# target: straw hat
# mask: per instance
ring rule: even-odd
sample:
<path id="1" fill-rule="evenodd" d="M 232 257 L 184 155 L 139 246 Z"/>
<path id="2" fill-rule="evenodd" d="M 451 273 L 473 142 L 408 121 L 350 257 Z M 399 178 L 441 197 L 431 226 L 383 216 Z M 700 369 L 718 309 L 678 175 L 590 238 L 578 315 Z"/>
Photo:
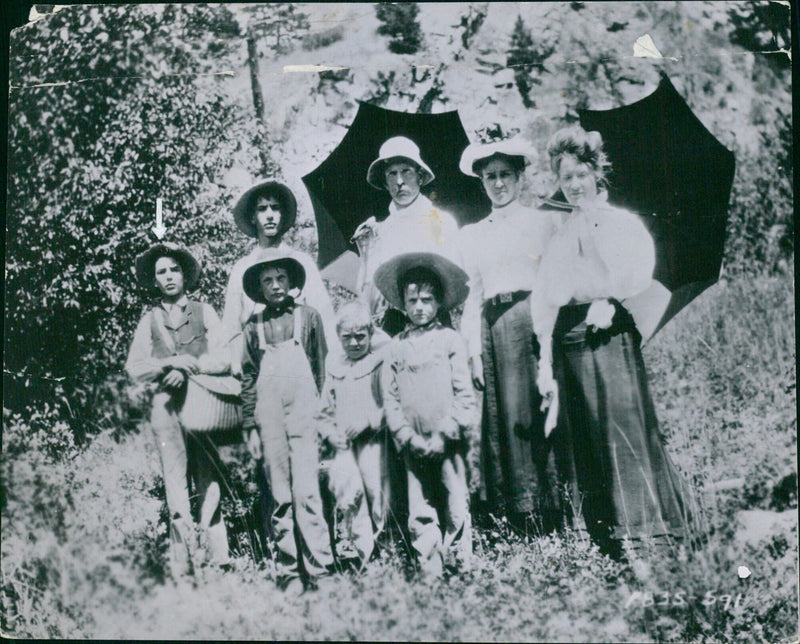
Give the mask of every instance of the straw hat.
<path id="1" fill-rule="evenodd" d="M 290 287 L 302 290 L 306 279 L 306 271 L 301 263 L 283 251 L 269 248 L 261 253 L 259 261 L 250 266 L 243 274 L 243 291 L 255 302 L 266 304 L 260 282 L 260 274 L 263 269 L 270 266 L 285 268 L 288 274 Z"/>
<path id="2" fill-rule="evenodd" d="M 450 260 L 436 253 L 424 252 L 413 252 L 396 255 L 380 265 L 374 275 L 374 283 L 389 303 L 400 310 L 404 309 L 403 295 L 400 291 L 399 284 L 403 275 L 411 269 L 421 267 L 429 269 L 439 277 L 444 291 L 442 306 L 449 310 L 461 304 L 466 300 L 469 290 L 467 284 L 468 276 L 462 269 Z"/>
<path id="3" fill-rule="evenodd" d="M 142 288 L 149 289 L 155 288 L 155 263 L 162 257 L 171 257 L 179 264 L 183 272 L 184 280 L 184 290 L 188 292 L 193 290 L 197 287 L 202 271 L 200 264 L 189 251 L 182 247 L 170 242 L 161 242 L 153 246 L 135 258 L 135 272 L 137 281 Z"/>
<path id="4" fill-rule="evenodd" d="M 469 144 L 462 154 L 459 165 L 461 172 L 467 175 L 479 177 L 473 168 L 474 164 L 481 159 L 486 159 L 496 154 L 523 157 L 526 166 L 532 164 L 537 156 L 535 150 L 519 136 L 510 138 L 488 142 L 477 142 Z"/>
<path id="5" fill-rule="evenodd" d="M 386 140 L 380 148 L 378 157 L 369 167 L 367 174 L 367 182 L 374 187 L 381 190 L 386 189 L 384 173 L 385 166 L 391 161 L 410 161 L 418 167 L 422 174 L 419 186 L 424 186 L 434 180 L 435 176 L 432 170 L 422 161 L 418 146 L 411 140 L 405 137 L 397 136 Z"/>
<path id="6" fill-rule="evenodd" d="M 295 224 L 297 209 L 297 204 L 295 196 L 287 186 L 274 180 L 266 180 L 253 186 L 243 193 L 233 208 L 234 220 L 237 226 L 242 232 L 251 237 L 257 237 L 255 221 L 253 216 L 257 198 L 273 196 L 281 203 L 281 218 L 278 230 L 278 236 L 282 235 Z"/>

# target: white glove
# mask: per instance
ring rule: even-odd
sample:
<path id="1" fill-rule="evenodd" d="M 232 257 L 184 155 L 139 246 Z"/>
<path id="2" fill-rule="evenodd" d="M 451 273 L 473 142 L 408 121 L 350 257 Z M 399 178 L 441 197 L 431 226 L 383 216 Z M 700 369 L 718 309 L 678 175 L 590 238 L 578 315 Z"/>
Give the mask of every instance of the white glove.
<path id="1" fill-rule="evenodd" d="M 606 299 L 600 299 L 592 302 L 587 313 L 586 320 L 587 326 L 597 329 L 606 329 L 610 327 L 615 313 L 615 307 Z"/>

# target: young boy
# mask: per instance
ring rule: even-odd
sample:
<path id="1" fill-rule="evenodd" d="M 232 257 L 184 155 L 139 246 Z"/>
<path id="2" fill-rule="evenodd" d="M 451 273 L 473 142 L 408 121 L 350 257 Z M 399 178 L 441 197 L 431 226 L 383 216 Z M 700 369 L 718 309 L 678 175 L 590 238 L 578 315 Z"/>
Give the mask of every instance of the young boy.
<path id="1" fill-rule="evenodd" d="M 225 374 L 230 368 L 223 348 L 221 322 L 211 306 L 188 298 L 187 294 L 197 287 L 201 274 L 200 263 L 185 249 L 172 243 L 158 243 L 138 256 L 135 264 L 137 280 L 144 289 L 158 295 L 158 302 L 146 312 L 137 326 L 126 363 L 126 370 L 136 385 L 134 389 L 137 404 L 146 401 L 150 392 L 150 422 L 161 464 L 170 518 L 170 567 L 177 580 L 192 571 L 193 554 L 203 554 L 219 565 L 228 565 L 227 533 L 220 507 L 220 495 L 225 488 L 222 464 L 212 435 L 204 432 L 187 432 L 181 424 L 180 415 L 186 394 L 187 379 L 198 374 Z M 190 481 L 199 502 L 199 523 L 194 522 L 191 509 Z M 206 553 L 192 552 L 197 539 L 206 545 Z"/>
<path id="2" fill-rule="evenodd" d="M 374 329 L 369 309 L 361 303 L 353 302 L 341 306 L 337 324 L 337 334 L 343 349 L 343 355 L 329 362 L 322 398 L 323 407 L 318 418 L 320 434 L 332 456 L 324 462 L 329 488 L 334 498 L 334 534 L 338 559 L 350 559 L 360 566 L 367 562 L 372 552 L 376 539 L 383 530 L 388 496 L 387 455 L 386 451 L 388 436 L 382 429 L 384 417 L 380 389 L 380 371 L 384 351 L 373 349 L 372 338 Z"/>
<path id="3" fill-rule="evenodd" d="M 263 254 L 260 261 L 246 270 L 243 276 L 243 290 L 254 301 L 265 305 L 264 309 L 248 321 L 243 332 L 245 346 L 242 367 L 243 426 L 250 451 L 256 459 L 262 456 L 274 501 L 272 527 L 276 545 L 277 583 L 291 594 L 300 594 L 306 584 L 313 584 L 315 579 L 329 573 L 333 562 L 327 527 L 323 516 L 318 479 L 318 447 L 314 418 L 319 408 L 319 392 L 323 384 L 326 347 L 322 322 L 319 313 L 311 307 L 297 304 L 287 293 L 292 288 L 303 289 L 306 274 L 301 263 L 284 252 L 269 250 Z"/>
<path id="4" fill-rule="evenodd" d="M 465 462 L 466 434 L 472 422 L 475 402 L 464 340 L 457 332 L 444 326 L 436 317 L 441 307 L 448 310 L 464 301 L 468 292 L 466 273 L 441 255 L 430 253 L 409 253 L 394 257 L 376 270 L 376 285 L 390 303 L 404 310 L 409 320 L 407 327 L 390 343 L 382 374 L 385 412 L 388 425 L 405 460 L 408 479 L 409 529 L 415 554 L 423 572 L 432 576 L 441 576 L 446 557 L 459 570 L 469 569 L 472 549 Z"/>

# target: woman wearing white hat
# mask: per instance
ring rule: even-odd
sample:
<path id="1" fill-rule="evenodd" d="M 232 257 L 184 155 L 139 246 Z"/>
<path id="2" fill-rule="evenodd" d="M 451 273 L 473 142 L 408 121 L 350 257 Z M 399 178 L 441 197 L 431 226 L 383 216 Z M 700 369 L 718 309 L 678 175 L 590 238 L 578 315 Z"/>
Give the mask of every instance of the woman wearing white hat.
<path id="1" fill-rule="evenodd" d="M 397 136 L 385 141 L 379 151 L 379 156 L 370 166 L 367 173 L 367 182 L 376 189 L 388 191 L 392 199 L 388 217 L 379 222 L 373 216 L 360 225 L 353 236 L 362 257 L 362 266 L 358 281 L 361 298 L 369 308 L 376 324 L 392 336 L 405 326 L 404 314 L 389 306 L 374 285 L 373 278 L 376 268 L 387 259 L 405 252 L 433 252 L 445 255 L 460 265 L 461 261 L 455 249 L 458 226 L 453 216 L 435 205 L 419 191 L 435 179 L 434 173 L 422 159 L 417 145 L 407 137 Z"/>
<path id="2" fill-rule="evenodd" d="M 248 319 L 263 309 L 263 304 L 257 303 L 247 297 L 242 288 L 242 278 L 246 269 L 256 263 L 268 249 L 280 250 L 300 262 L 306 272 L 306 283 L 298 301 L 313 307 L 320 313 L 328 340 L 335 337 L 335 316 L 328 292 L 313 258 L 304 252 L 289 247 L 281 238 L 294 225 L 297 211 L 297 202 L 291 190 L 285 185 L 276 181 L 268 180 L 257 184 L 246 191 L 237 201 L 233 209 L 235 225 L 246 235 L 257 239 L 257 246 L 233 266 L 227 287 L 222 322 L 231 352 L 231 367 L 234 375 L 240 375 L 243 346 L 242 330 Z"/>
<path id="3" fill-rule="evenodd" d="M 492 202 L 492 211 L 486 219 L 461 230 L 461 247 L 470 288 L 461 320 L 461 330 L 468 342 L 474 386 L 485 390 L 481 442 L 481 496 L 490 512 L 503 513 L 523 527 L 530 518 L 541 528 L 549 529 L 555 519 L 556 506 L 547 467 L 548 449 L 543 431 L 545 416 L 540 410 L 541 398 L 536 386 L 538 353 L 530 313 L 530 293 L 547 240 L 553 234 L 555 221 L 550 213 L 523 206 L 518 200 L 525 168 L 535 156 L 535 151 L 518 137 L 504 138 L 499 130 L 482 132 L 483 140 L 469 145 L 461 156 L 460 167 L 462 172 L 479 178 Z"/>

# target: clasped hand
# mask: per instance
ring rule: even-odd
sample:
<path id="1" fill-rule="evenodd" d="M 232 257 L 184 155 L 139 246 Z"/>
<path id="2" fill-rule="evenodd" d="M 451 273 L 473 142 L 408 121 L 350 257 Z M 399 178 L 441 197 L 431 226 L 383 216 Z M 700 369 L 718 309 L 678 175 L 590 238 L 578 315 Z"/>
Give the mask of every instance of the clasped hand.
<path id="1" fill-rule="evenodd" d="M 337 428 L 335 431 L 331 431 L 326 437 L 328 444 L 336 450 L 342 450 L 349 449 L 351 442 L 359 436 L 365 429 L 350 425 L 342 429 Z"/>
<path id="2" fill-rule="evenodd" d="M 179 370 L 191 374 L 199 373 L 199 360 L 193 356 L 186 354 L 181 355 L 173 356 L 165 360 L 165 365 L 174 370 Z"/>
<path id="3" fill-rule="evenodd" d="M 413 455 L 420 458 L 431 459 L 438 459 L 443 457 L 445 445 L 443 437 L 439 434 L 434 434 L 427 440 L 418 434 L 413 436 L 409 442 L 409 447 Z"/>

